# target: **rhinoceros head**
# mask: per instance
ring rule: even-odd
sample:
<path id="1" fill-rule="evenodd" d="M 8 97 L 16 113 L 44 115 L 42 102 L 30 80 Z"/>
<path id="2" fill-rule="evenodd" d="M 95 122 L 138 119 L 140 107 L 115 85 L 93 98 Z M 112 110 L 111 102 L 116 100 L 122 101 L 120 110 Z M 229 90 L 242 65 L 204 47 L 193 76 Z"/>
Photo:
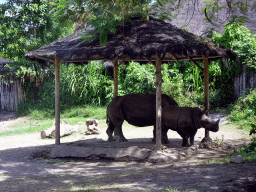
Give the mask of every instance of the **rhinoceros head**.
<path id="1" fill-rule="evenodd" d="M 201 127 L 205 128 L 205 129 L 213 132 L 217 132 L 219 129 L 219 125 L 220 119 L 216 120 L 216 121 L 208 117 L 207 118 L 206 112 L 207 114 L 207 111 L 203 111 L 203 113 L 201 117 L 200 122 Z"/>

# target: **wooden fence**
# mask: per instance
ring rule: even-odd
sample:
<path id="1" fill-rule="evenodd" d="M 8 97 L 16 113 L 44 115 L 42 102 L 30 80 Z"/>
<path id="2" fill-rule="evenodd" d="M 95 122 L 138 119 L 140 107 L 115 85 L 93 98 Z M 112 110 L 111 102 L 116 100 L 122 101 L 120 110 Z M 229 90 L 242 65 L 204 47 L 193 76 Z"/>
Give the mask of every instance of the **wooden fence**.
<path id="1" fill-rule="evenodd" d="M 5 78 L 1 78 L 0 81 L 0 108 L 1 110 L 10 111 L 16 111 L 18 105 L 20 101 L 23 97 L 22 90 L 20 84 L 11 77 L 7 77 Z"/>
<path id="2" fill-rule="evenodd" d="M 246 71 L 246 67 L 247 66 L 243 65 L 243 72 L 237 76 L 235 77 L 234 84 L 234 95 L 236 99 L 242 96 L 245 96 L 244 92 L 246 89 L 247 88 L 255 88 L 256 86 L 256 78 L 254 73 L 252 72 L 251 71 L 248 75 Z"/>

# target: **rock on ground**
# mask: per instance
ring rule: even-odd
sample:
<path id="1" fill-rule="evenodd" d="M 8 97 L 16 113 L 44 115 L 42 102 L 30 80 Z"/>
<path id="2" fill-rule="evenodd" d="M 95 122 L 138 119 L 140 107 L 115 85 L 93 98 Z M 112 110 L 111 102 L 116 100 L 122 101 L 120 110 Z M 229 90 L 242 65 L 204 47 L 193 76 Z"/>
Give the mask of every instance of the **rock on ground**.
<path id="1" fill-rule="evenodd" d="M 148 161 L 152 163 L 170 163 L 176 161 L 178 161 L 180 159 L 180 155 L 177 153 L 168 153 L 158 150 L 154 151 L 153 151 L 150 156 L 149 155 Z"/>
<path id="2" fill-rule="evenodd" d="M 239 156 L 232 156 L 230 162 L 231 163 L 235 163 L 240 164 L 238 163 L 243 163 L 243 161 L 244 161 L 242 156 L 238 155 Z"/>
<path id="3" fill-rule="evenodd" d="M 73 146 L 65 145 L 58 145 L 60 146 L 55 146 L 51 152 L 50 156 L 51 158 L 64 157 L 75 157 L 91 159 L 107 158 L 117 160 L 145 160 L 149 155 L 150 151 L 149 149 L 141 148 L 136 147 L 138 146 L 133 146 L 126 148 L 110 148 L 90 147 Z"/>

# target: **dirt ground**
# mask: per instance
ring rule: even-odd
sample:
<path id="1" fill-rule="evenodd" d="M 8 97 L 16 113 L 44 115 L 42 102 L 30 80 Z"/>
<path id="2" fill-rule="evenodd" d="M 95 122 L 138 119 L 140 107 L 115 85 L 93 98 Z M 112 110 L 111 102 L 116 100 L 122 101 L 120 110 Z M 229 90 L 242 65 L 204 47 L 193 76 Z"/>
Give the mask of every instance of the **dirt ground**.
<path id="1" fill-rule="evenodd" d="M 107 191 L 209 191 L 255 191 L 256 187 L 256 163 L 250 163 L 235 164 L 227 163 L 222 163 L 208 164 L 209 160 L 225 157 L 232 152 L 234 147 L 239 148 L 245 143 L 250 142 L 248 133 L 238 130 L 226 129 L 227 125 L 221 125 L 219 133 L 211 133 L 211 137 L 215 140 L 216 145 L 209 148 L 200 148 L 192 154 L 185 156 L 178 161 L 170 164 L 155 164 L 147 162 L 138 162 L 132 161 L 126 162 L 114 161 L 110 159 L 89 160 L 65 158 L 66 159 L 50 159 L 49 154 L 54 145 L 54 140 L 48 139 L 43 140 L 39 138 L 40 133 L 36 133 L 2 137 L 0 139 L 0 191 Z M 124 134 L 129 141 L 126 145 L 136 145 L 146 147 L 154 147 L 150 140 L 152 132 L 144 135 L 134 129 L 130 132 L 124 130 Z M 88 136 L 77 134 L 67 137 L 61 139 L 61 143 L 67 143 L 82 140 L 94 140 L 95 138 L 108 139 L 103 129 L 101 134 Z M 182 140 L 176 132 L 169 131 L 168 136 L 172 144 L 165 146 L 169 149 L 174 150 L 186 150 L 181 147 Z M 24 117 L 0 122 L 0 131 L 9 130 L 9 126 L 15 123 L 21 123 L 27 119 Z M 198 145 L 204 136 L 204 130 L 200 129 L 195 138 L 195 144 Z"/>

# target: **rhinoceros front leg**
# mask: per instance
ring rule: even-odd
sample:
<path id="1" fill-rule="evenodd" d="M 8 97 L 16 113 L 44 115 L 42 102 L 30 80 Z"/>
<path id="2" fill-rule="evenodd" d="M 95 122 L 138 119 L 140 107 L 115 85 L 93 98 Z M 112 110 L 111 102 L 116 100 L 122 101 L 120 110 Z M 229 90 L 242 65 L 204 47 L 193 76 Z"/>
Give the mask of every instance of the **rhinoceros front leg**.
<path id="1" fill-rule="evenodd" d="M 190 145 L 188 143 L 188 137 L 183 137 L 183 140 L 182 147 L 189 147 Z"/>
<path id="2" fill-rule="evenodd" d="M 196 132 L 197 134 L 197 128 L 196 130 L 190 133 L 190 146 L 194 145 L 194 139 Z"/>
<path id="3" fill-rule="evenodd" d="M 183 140 L 182 147 L 189 147 L 190 145 L 188 143 L 189 134 L 184 130 L 177 130 L 178 134 L 182 137 Z"/>
<path id="4" fill-rule="evenodd" d="M 166 129 L 165 126 L 162 126 L 162 137 L 161 135 L 162 144 L 169 144 L 170 142 L 168 139 L 167 133 L 168 131 L 167 127 Z M 153 133 L 153 137 L 152 142 L 156 142 L 156 126 L 154 125 Z"/>

